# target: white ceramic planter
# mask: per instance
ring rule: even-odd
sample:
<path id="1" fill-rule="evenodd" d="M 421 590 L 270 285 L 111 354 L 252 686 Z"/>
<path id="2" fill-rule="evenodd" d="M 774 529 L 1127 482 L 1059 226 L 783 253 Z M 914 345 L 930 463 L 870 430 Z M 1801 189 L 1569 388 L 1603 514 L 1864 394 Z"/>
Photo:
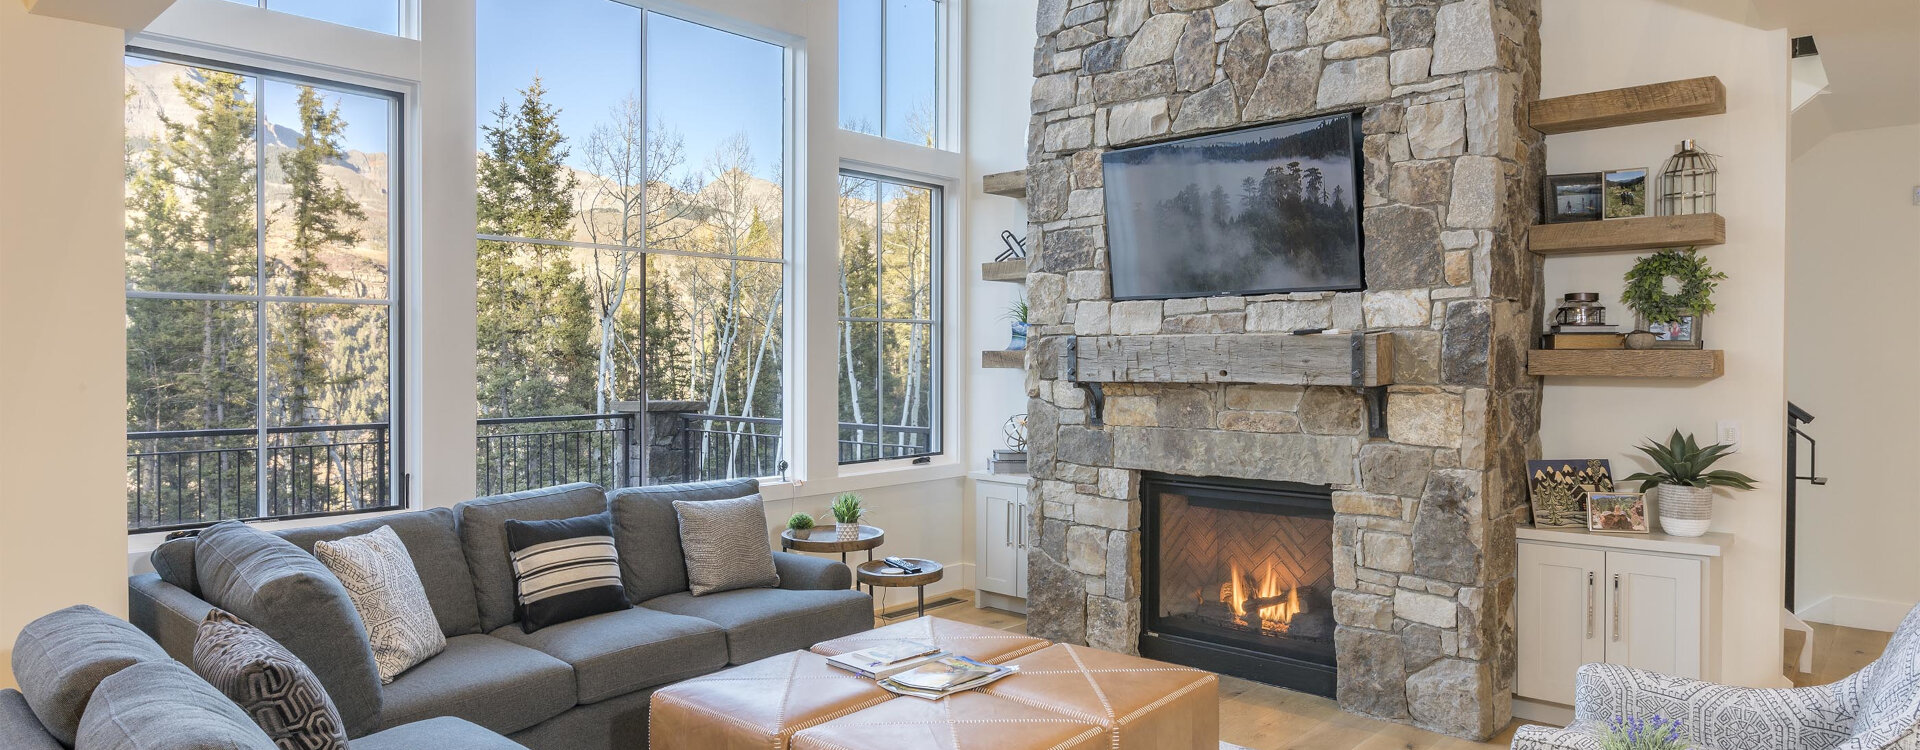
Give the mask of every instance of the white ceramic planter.
<path id="1" fill-rule="evenodd" d="M 1656 488 L 1657 512 L 1662 530 L 1669 535 L 1681 537 L 1697 537 L 1706 533 L 1711 525 L 1713 489 L 1678 485 L 1663 484 Z"/>
<path id="2" fill-rule="evenodd" d="M 856 523 L 836 523 L 836 530 L 838 541 L 853 541 L 858 539 L 860 535 L 860 524 Z"/>

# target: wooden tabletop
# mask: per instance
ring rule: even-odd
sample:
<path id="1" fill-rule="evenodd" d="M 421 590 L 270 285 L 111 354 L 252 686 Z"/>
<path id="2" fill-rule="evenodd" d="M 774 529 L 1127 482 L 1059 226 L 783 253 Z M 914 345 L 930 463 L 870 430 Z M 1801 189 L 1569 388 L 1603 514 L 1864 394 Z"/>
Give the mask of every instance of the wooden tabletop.
<path id="1" fill-rule="evenodd" d="M 835 525 L 823 525 L 803 530 L 786 529 L 781 532 L 782 549 L 821 553 L 839 553 L 877 548 L 884 542 L 884 529 L 861 524 L 859 537 L 853 540 L 843 541 L 838 538 Z"/>
<path id="2" fill-rule="evenodd" d="M 864 584 L 885 587 L 923 586 L 941 580 L 943 573 L 942 565 L 934 561 L 918 558 L 902 557 L 901 559 L 919 566 L 922 572 L 917 573 L 907 573 L 881 560 L 874 560 L 862 563 L 857 566 L 858 582 Z"/>

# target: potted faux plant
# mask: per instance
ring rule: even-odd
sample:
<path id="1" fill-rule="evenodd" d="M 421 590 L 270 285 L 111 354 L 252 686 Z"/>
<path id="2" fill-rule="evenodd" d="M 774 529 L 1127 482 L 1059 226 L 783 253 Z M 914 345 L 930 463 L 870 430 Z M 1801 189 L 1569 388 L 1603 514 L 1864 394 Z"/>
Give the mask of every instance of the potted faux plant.
<path id="1" fill-rule="evenodd" d="M 1639 259 L 1625 275 L 1626 286 L 1620 300 L 1637 314 L 1636 330 L 1628 336 L 1628 348 L 1702 348 L 1703 316 L 1715 310 L 1711 295 L 1726 274 L 1714 270 L 1694 248 L 1666 249 Z M 1655 334 L 1650 338 L 1637 335 L 1646 332 Z M 1669 291 L 1669 279 L 1674 283 L 1675 291 Z"/>
<path id="2" fill-rule="evenodd" d="M 1022 297 L 1012 302 L 1004 314 L 1005 318 L 1010 321 L 1011 342 L 1008 347 L 1008 351 L 1023 351 L 1027 345 L 1029 326 L 1028 320 L 1029 314 L 1029 306 L 1026 298 Z"/>
<path id="3" fill-rule="evenodd" d="M 860 537 L 860 521 L 866 512 L 859 497 L 852 493 L 843 493 L 835 498 L 830 507 L 830 512 L 836 521 L 836 533 L 839 541 L 853 541 Z"/>
<path id="4" fill-rule="evenodd" d="M 796 531 L 802 531 L 811 529 L 815 527 L 816 523 L 814 517 L 802 511 L 791 516 L 787 523 L 787 528 Z"/>
<path id="5" fill-rule="evenodd" d="M 1637 448 L 1653 460 L 1659 472 L 1639 472 L 1627 477 L 1624 481 L 1640 481 L 1642 493 L 1657 488 L 1657 514 L 1664 532 L 1672 536 L 1697 537 L 1705 533 L 1710 525 L 1712 510 L 1712 487 L 1725 487 L 1741 490 L 1752 490 L 1757 481 L 1741 473 L 1728 470 L 1708 470 L 1733 447 L 1723 444 L 1700 447 L 1692 435 L 1683 435 L 1676 429 L 1665 445 L 1650 440 Z"/>

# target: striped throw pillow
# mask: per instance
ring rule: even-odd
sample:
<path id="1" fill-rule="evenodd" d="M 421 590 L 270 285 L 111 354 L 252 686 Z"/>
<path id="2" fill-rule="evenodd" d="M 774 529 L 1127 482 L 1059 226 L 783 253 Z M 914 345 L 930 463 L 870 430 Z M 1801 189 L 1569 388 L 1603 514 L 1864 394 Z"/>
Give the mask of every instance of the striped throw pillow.
<path id="1" fill-rule="evenodd" d="M 609 512 L 595 515 L 548 521 L 526 521 L 508 520 L 504 522 L 517 586 L 517 608 L 522 629 L 529 634 L 542 628 L 593 615 L 630 608 L 622 582 Z"/>

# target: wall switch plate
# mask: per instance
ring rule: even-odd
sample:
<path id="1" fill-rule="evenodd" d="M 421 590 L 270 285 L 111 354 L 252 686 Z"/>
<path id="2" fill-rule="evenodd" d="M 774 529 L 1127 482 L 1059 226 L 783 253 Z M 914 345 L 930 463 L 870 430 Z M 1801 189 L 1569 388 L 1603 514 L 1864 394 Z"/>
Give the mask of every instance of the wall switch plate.
<path id="1" fill-rule="evenodd" d="M 1720 420 L 1717 424 L 1715 439 L 1716 443 L 1733 446 L 1729 453 L 1738 453 L 1740 440 L 1740 422 L 1736 420 Z"/>

